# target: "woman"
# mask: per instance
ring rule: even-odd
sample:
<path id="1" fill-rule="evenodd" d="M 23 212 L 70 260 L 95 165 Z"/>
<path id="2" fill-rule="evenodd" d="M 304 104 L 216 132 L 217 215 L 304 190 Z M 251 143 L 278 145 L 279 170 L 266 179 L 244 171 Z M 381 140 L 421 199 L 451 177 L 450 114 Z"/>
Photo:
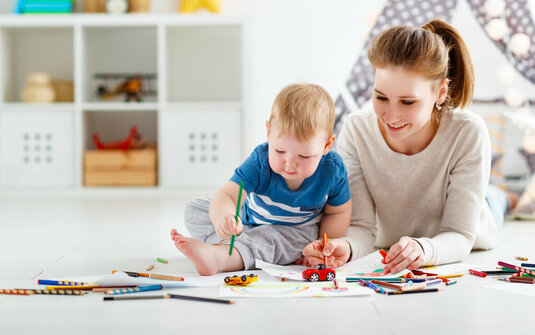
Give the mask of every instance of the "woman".
<path id="1" fill-rule="evenodd" d="M 367 55 L 375 71 L 375 82 L 373 94 L 373 112 L 353 113 L 347 117 L 337 143 L 337 149 L 346 164 L 353 202 L 351 224 L 346 239 L 331 240 L 324 248 L 321 241 L 314 241 L 303 249 L 304 264 L 311 266 L 322 262 L 323 256 L 329 256 L 334 267 L 372 252 L 375 247 L 390 248 L 385 259 L 385 270 L 394 273 L 407 269 L 411 270 L 426 265 L 441 264 L 460 261 L 467 257 L 472 248 L 492 248 L 496 242 L 497 230 L 495 221 L 503 219 L 506 201 L 505 192 L 498 192 L 501 205 L 493 206 L 494 214 L 485 198 L 490 174 L 490 145 L 487 129 L 481 117 L 463 108 L 470 104 L 473 93 L 473 66 L 467 47 L 456 29 L 442 20 L 434 20 L 422 27 L 397 26 L 383 31 L 372 41 Z"/>

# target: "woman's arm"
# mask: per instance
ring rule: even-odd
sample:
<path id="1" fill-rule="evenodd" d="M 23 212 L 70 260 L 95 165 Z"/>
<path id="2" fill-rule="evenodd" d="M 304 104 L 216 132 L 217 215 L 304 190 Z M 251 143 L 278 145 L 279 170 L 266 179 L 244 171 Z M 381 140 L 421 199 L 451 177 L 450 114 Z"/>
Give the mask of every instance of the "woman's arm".
<path id="1" fill-rule="evenodd" d="M 350 222 L 345 243 L 351 246 L 351 260 L 365 256 L 374 250 L 377 229 L 376 224 L 376 218 L 375 205 L 367 185 L 361 163 L 361 159 L 358 149 L 359 142 L 357 138 L 358 131 L 356 122 L 349 116 L 345 122 L 337 143 L 337 151 L 342 158 L 347 169 L 352 203 L 352 209 Z"/>

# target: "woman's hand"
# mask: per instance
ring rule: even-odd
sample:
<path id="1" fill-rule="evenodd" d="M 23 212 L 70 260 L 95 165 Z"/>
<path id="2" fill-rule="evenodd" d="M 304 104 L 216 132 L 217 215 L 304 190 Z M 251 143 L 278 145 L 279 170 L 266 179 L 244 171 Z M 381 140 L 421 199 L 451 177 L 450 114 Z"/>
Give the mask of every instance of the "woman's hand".
<path id="1" fill-rule="evenodd" d="M 404 236 L 395 244 L 390 248 L 385 259 L 385 272 L 389 273 L 397 273 L 405 269 L 412 270 L 416 269 L 422 266 L 424 262 L 424 253 L 419 243 L 413 239 L 407 236 Z"/>
<path id="2" fill-rule="evenodd" d="M 347 241 L 339 239 L 334 239 L 328 241 L 325 247 L 323 245 L 323 240 L 317 240 L 310 243 L 303 249 L 303 257 L 296 263 L 304 265 L 309 267 L 313 267 L 318 264 L 324 264 L 324 256 L 328 256 L 328 265 L 333 268 L 339 267 L 347 262 L 351 253 L 351 247 Z"/>
<path id="3" fill-rule="evenodd" d="M 228 240 L 233 235 L 238 235 L 242 232 L 243 228 L 242 221 L 238 216 L 238 223 L 235 219 L 235 216 L 231 214 L 227 214 L 212 222 L 216 233 L 222 240 Z"/>

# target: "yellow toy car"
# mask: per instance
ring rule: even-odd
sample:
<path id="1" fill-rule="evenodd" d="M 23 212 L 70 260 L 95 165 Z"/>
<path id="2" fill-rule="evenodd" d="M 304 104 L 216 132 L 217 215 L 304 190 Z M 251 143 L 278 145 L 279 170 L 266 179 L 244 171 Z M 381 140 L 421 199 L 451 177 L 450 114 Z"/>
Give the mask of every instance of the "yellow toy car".
<path id="1" fill-rule="evenodd" d="M 258 276 L 254 274 L 248 274 L 250 275 L 235 276 L 237 275 L 231 276 L 226 276 L 224 280 L 225 284 L 230 285 L 246 286 L 247 285 L 258 280 Z"/>

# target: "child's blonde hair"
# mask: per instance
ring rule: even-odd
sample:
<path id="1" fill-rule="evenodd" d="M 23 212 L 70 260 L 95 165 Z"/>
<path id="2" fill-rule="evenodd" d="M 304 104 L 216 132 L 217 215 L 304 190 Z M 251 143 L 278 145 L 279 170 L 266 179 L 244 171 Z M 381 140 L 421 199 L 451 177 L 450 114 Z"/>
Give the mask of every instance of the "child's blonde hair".
<path id="1" fill-rule="evenodd" d="M 474 89 L 474 71 L 471 58 L 466 44 L 457 30 L 445 21 L 435 19 L 421 27 L 397 26 L 385 30 L 377 35 L 371 43 L 368 52 L 368 57 L 373 68 L 385 68 L 391 66 L 402 66 L 408 70 L 413 71 L 431 80 L 438 81 L 449 78 L 449 86 L 447 98 L 443 105 L 449 110 L 459 107 L 463 108 L 470 104 Z M 433 121 L 439 122 L 441 117 L 441 111 L 434 107 L 433 114 Z"/>
<path id="2" fill-rule="evenodd" d="M 276 119 L 280 127 L 280 137 L 290 132 L 301 142 L 310 140 L 321 129 L 325 130 L 329 137 L 332 135 L 334 125 L 335 111 L 335 105 L 330 95 L 320 86 L 312 84 L 291 84 L 282 89 L 277 96 L 274 101 L 269 121 Z"/>

